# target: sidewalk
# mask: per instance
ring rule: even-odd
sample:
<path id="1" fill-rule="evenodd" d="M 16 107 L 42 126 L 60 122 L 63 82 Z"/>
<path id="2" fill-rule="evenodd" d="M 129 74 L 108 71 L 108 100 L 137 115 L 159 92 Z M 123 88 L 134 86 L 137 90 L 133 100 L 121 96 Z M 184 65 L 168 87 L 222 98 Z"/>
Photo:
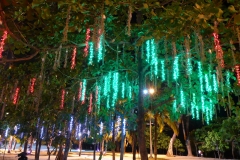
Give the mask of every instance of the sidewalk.
<path id="1" fill-rule="evenodd" d="M 162 155 L 158 154 L 157 159 L 158 160 L 217 160 L 217 157 L 216 159 L 214 158 L 196 157 L 178 156 L 172 157 L 167 157 L 166 155 Z M 86 151 L 88 152 L 83 152 L 81 156 L 79 158 L 78 153 L 79 152 L 71 152 L 69 153 L 68 160 L 93 160 L 93 152 L 91 151 Z M 18 153 L 4 153 L 6 154 L 1 153 L 0 156 L 0 160 L 16 160 L 18 159 L 17 156 Z M 110 151 L 109 153 L 108 153 L 102 157 L 102 160 L 112 160 L 112 155 Z M 124 160 L 132 160 L 132 154 L 130 153 L 125 153 L 124 156 Z M 49 158 L 47 157 L 45 152 L 41 152 L 40 159 L 41 160 L 46 160 Z M 28 160 L 34 160 L 34 154 L 32 155 L 28 155 Z M 120 156 L 120 153 L 116 153 L 115 158 L 117 160 L 119 160 Z M 99 156 L 99 154 L 97 151 L 95 160 L 98 160 Z M 55 160 L 55 156 L 53 154 L 50 158 L 50 160 Z M 140 160 L 140 155 L 136 155 L 137 159 L 138 160 Z M 149 160 L 154 160 L 154 158 L 149 158 Z M 222 158 L 221 160 L 223 160 Z M 228 160 L 230 160 L 229 158 Z"/>

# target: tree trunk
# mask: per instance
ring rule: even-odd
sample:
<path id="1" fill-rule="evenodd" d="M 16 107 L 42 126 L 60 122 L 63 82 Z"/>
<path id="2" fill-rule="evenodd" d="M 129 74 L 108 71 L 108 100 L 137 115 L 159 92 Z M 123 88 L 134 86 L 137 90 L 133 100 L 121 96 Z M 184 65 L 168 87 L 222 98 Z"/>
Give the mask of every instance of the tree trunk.
<path id="1" fill-rule="evenodd" d="M 193 156 L 190 142 L 189 137 L 188 137 L 186 141 L 186 145 L 188 153 L 187 157 L 188 156 Z"/>
<path id="2" fill-rule="evenodd" d="M 63 160 L 63 147 L 61 143 L 56 157 L 55 160 Z"/>
<path id="3" fill-rule="evenodd" d="M 124 121 L 124 117 L 122 114 L 121 119 L 121 147 L 120 152 L 121 150 L 120 155 L 120 160 L 123 160 L 124 152 L 125 144 L 124 146 L 125 138 L 125 133 L 123 132 L 124 128 L 123 129 L 124 125 L 123 123 Z"/>
<path id="4" fill-rule="evenodd" d="M 136 134 L 134 130 L 132 133 L 132 139 L 133 137 L 132 142 L 132 148 L 133 160 L 136 160 L 136 142 L 137 138 L 136 140 Z"/>
<path id="5" fill-rule="evenodd" d="M 170 157 L 173 157 L 174 156 L 173 151 L 173 146 L 175 139 L 176 141 L 176 136 L 178 136 L 174 133 L 171 139 L 170 140 L 170 141 L 167 153 L 166 155 Z"/>
<path id="6" fill-rule="evenodd" d="M 113 120 L 113 124 L 112 137 L 112 146 L 113 144 L 112 153 L 112 160 L 115 160 L 115 125 L 116 115 L 114 115 Z"/>
<path id="7" fill-rule="evenodd" d="M 235 159 L 234 150 L 235 146 L 234 141 L 231 142 L 232 146 L 232 153 L 233 159 Z"/>
<path id="8" fill-rule="evenodd" d="M 64 156 L 63 160 L 67 160 L 68 155 L 70 146 L 71 135 L 71 131 L 69 131 L 71 130 L 67 131 L 67 136 L 66 143 L 65 147 Z M 70 123 L 70 122 L 69 121 L 69 123 Z"/>
<path id="9" fill-rule="evenodd" d="M 143 117 L 144 117 L 146 111 L 145 110 L 143 105 L 144 103 L 144 97 L 143 93 L 144 85 L 144 73 L 142 61 L 142 56 L 141 58 L 142 53 L 138 53 L 138 69 L 139 83 L 139 87 L 138 104 L 138 117 L 137 121 L 138 127 L 138 143 L 140 150 L 141 159 L 144 160 L 148 160 L 148 154 L 146 146 L 146 142 L 145 131 L 146 127 L 145 122 Z M 143 49 L 141 49 L 141 52 L 143 52 Z"/>
<path id="10" fill-rule="evenodd" d="M 182 121 L 182 126 L 184 137 L 185 142 L 188 154 L 187 156 L 193 156 L 192 152 L 191 145 L 189 138 L 189 129 L 188 131 L 189 125 L 189 116 L 183 116 Z M 186 119 L 186 128 L 185 130 L 185 126 L 184 119 Z"/>
<path id="11" fill-rule="evenodd" d="M 152 153 L 153 155 L 153 151 L 152 140 L 152 126 L 151 122 L 152 124 L 151 117 L 149 122 L 150 124 L 149 123 L 150 137 L 150 154 L 149 158 L 153 158 Z"/>
<path id="12" fill-rule="evenodd" d="M 79 156 L 81 156 L 82 148 L 82 141 L 83 140 L 79 139 Z"/>
<path id="13" fill-rule="evenodd" d="M 157 114 L 155 114 L 155 115 L 154 119 L 155 117 L 154 122 L 154 127 L 155 125 L 154 130 L 154 137 L 155 135 L 154 142 L 154 154 L 155 160 L 157 160 Z"/>

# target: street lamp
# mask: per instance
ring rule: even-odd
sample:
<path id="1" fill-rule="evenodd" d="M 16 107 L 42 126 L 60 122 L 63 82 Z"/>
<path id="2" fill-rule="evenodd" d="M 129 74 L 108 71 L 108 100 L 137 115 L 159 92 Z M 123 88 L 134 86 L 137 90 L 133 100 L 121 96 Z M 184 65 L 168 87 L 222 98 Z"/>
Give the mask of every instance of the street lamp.
<path id="1" fill-rule="evenodd" d="M 151 130 L 152 126 L 151 122 L 152 124 L 151 120 L 151 116 L 149 119 L 150 123 L 149 121 L 150 133 L 150 157 L 148 158 L 153 158 L 152 154 L 153 154 L 152 139 L 152 133 Z M 146 95 L 147 94 L 153 95 L 155 91 L 153 88 L 148 88 L 150 89 L 146 89 L 142 92 Z M 150 102 L 151 104 L 151 110 L 152 108 L 152 102 Z"/>

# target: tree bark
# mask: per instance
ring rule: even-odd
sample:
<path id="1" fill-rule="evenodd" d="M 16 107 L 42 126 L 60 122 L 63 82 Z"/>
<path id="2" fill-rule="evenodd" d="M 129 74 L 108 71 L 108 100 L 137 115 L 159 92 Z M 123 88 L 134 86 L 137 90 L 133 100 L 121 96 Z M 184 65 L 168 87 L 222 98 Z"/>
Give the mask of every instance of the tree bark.
<path id="1" fill-rule="evenodd" d="M 170 141 L 167 153 L 166 155 L 170 157 L 173 157 L 174 156 L 173 151 L 173 146 L 175 139 L 176 141 L 176 136 L 178 136 L 174 133 L 171 139 L 170 140 Z"/>
<path id="2" fill-rule="evenodd" d="M 112 144 L 114 145 L 112 149 L 112 160 L 115 160 L 115 124 L 116 116 L 114 113 L 113 120 L 113 124 L 112 137 Z"/>
<path id="3" fill-rule="evenodd" d="M 136 160 L 136 140 L 137 140 L 135 131 L 133 131 L 132 134 L 132 139 L 133 137 L 132 142 L 132 148 L 133 160 Z"/>
<path id="4" fill-rule="evenodd" d="M 125 140 L 125 133 L 123 132 L 124 128 L 123 129 L 124 125 L 123 123 L 124 119 L 124 117 L 122 114 L 121 119 L 121 147 L 120 152 L 121 150 L 120 155 L 120 160 L 123 160 L 124 152 L 125 144 L 124 146 Z"/>
<path id="5" fill-rule="evenodd" d="M 152 127 L 151 122 L 152 124 L 151 117 L 149 122 L 150 124 L 149 123 L 150 135 L 150 154 L 149 158 L 153 158 L 152 153 L 153 155 L 153 151 L 152 140 Z"/>
<path id="6" fill-rule="evenodd" d="M 139 87 L 138 104 L 138 117 L 137 121 L 138 127 L 138 143 L 140 150 L 141 159 L 144 160 L 148 160 L 148 154 L 146 146 L 146 142 L 145 131 L 146 127 L 145 122 L 143 117 L 144 117 L 146 111 L 144 109 L 144 105 L 143 107 L 144 101 L 144 96 L 142 90 L 143 92 L 144 86 L 144 73 L 142 61 L 143 61 L 141 55 L 143 54 L 139 53 L 138 54 L 138 69 L 139 83 Z M 142 51 L 143 53 L 143 48 Z"/>
<path id="7" fill-rule="evenodd" d="M 154 137 L 155 135 L 154 142 L 154 156 L 155 160 L 157 160 L 157 114 L 155 114 L 154 125 L 155 126 L 154 129 Z"/>

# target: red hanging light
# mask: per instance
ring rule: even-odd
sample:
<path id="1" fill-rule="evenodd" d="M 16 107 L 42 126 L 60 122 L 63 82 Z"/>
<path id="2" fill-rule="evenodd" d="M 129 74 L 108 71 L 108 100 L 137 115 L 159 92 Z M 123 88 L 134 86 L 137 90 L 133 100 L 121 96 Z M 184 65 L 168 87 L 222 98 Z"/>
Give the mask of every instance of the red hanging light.
<path id="1" fill-rule="evenodd" d="M 88 113 L 90 114 L 92 111 L 92 94 L 91 92 L 89 99 L 89 104 Z"/>
<path id="2" fill-rule="evenodd" d="M 5 41 L 7 37 L 7 33 L 8 35 L 7 31 L 4 31 L 4 33 L 1 40 L 0 45 L 0 58 L 2 58 L 2 54 L 4 50 L 3 48 L 4 48 Z"/>
<path id="3" fill-rule="evenodd" d="M 240 85 L 240 65 L 236 65 L 235 67 L 236 77 L 238 81 L 238 85 Z"/>
<path id="4" fill-rule="evenodd" d="M 216 58 L 220 64 L 221 67 L 224 68 L 224 62 L 223 55 L 223 51 L 221 47 L 219 39 L 219 35 L 215 32 L 213 34 L 214 38 L 214 42 L 216 54 Z"/>
<path id="5" fill-rule="evenodd" d="M 15 91 L 15 93 L 13 99 L 13 103 L 14 105 L 17 104 L 18 98 L 19 93 L 20 89 L 18 86 Z"/>
<path id="6" fill-rule="evenodd" d="M 76 65 L 76 48 L 75 46 L 73 52 L 72 56 L 72 60 L 71 63 L 72 61 L 71 65 L 71 69 L 74 69 Z"/>
<path id="7" fill-rule="evenodd" d="M 62 89 L 61 102 L 60 109 L 64 109 L 64 105 L 65 97 L 65 91 L 66 90 Z"/>
<path id="8" fill-rule="evenodd" d="M 86 37 L 85 44 L 84 53 L 84 57 L 87 57 L 89 50 L 89 46 L 90 34 L 90 30 L 89 27 L 86 31 Z"/>
<path id="9" fill-rule="evenodd" d="M 36 78 L 32 78 L 31 80 L 30 93 L 33 93 L 34 92 L 34 88 L 36 80 Z"/>

